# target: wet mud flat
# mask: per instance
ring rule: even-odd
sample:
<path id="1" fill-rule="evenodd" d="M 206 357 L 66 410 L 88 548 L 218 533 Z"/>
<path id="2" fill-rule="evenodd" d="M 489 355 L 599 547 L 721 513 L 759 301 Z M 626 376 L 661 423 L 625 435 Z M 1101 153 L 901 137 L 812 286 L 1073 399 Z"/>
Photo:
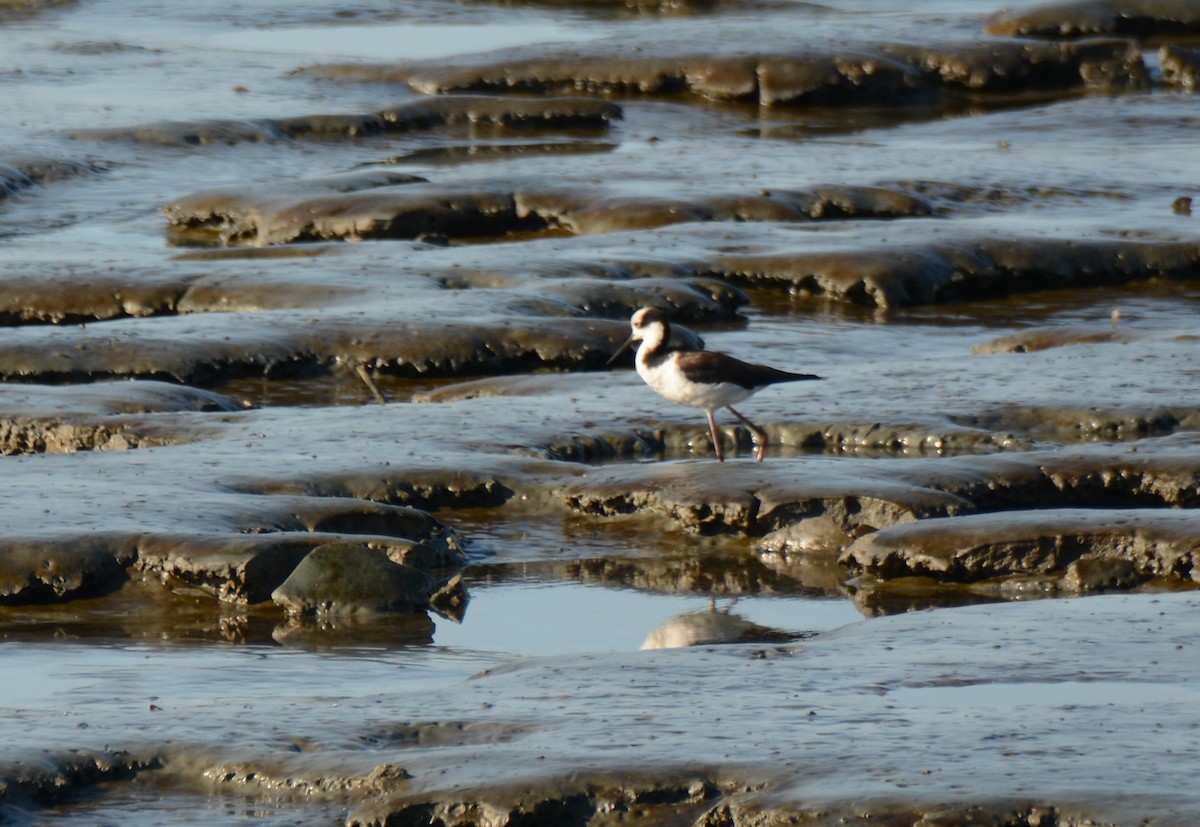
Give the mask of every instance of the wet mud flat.
<path id="1" fill-rule="evenodd" d="M 779 823 L 1190 824 L 1196 819 L 1192 657 L 1200 528 L 1200 364 L 1195 83 L 1200 22 L 1190 4 L 1164 0 L 1100 0 L 1001 8 L 949 0 L 924 8 L 776 3 L 468 3 L 166 10 L 115 0 L 96 4 L 0 4 L 5 146 L 0 164 L 0 606 L 4 656 L 27 680 L 0 688 L 10 738 L 0 756 L 0 822 L 154 822 L 185 812 L 225 823 L 758 825 Z M 645 305 L 668 314 L 679 346 L 706 347 L 824 379 L 762 392 L 742 408 L 770 434 L 765 463 L 755 463 L 752 434 L 719 413 L 728 461 L 718 464 L 703 414 L 664 402 L 612 355 Z"/>
<path id="2" fill-rule="evenodd" d="M 1196 595 L 1118 596 L 980 606 L 863 621 L 803 642 L 541 658 L 491 670 L 445 689 L 395 685 L 413 667 L 392 656 L 343 654 L 338 675 L 312 674 L 302 657 L 252 647 L 199 653 L 134 645 L 97 656 L 62 642 L 81 668 L 73 673 L 42 644 L 22 659 L 33 680 L 58 690 L 10 726 L 11 742 L 71 738 L 72 751 L 49 750 L 7 770 L 6 815 L 19 816 L 19 801 L 56 803 L 75 786 L 91 786 L 89 800 L 40 812 L 141 823 L 175 812 L 214 814 L 201 803 L 219 795 L 230 823 L 344 822 L 350 824 L 610 823 L 906 823 L 1067 824 L 1186 823 L 1197 806 L 1189 779 L 1195 767 L 1196 660 L 1191 653 Z M 77 697 L 84 681 L 115 689 L 127 703 L 99 715 L 85 703 L 49 709 Z M 144 671 L 173 670 L 185 679 L 163 685 Z M 254 679 L 271 679 L 272 693 L 254 690 Z M 229 687 L 220 699 L 208 694 L 217 680 Z"/>

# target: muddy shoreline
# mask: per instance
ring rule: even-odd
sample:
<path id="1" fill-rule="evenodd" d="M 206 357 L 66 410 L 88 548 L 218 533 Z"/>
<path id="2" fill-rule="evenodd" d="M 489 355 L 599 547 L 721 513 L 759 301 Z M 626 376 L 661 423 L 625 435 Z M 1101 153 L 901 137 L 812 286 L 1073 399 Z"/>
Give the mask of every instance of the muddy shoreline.
<path id="1" fill-rule="evenodd" d="M 1192 717 L 1200 489 L 1197 181 L 1195 96 L 1200 18 L 1181 0 L 1072 0 L 1005 8 L 963 0 L 835 6 L 784 2 L 468 2 L 166 9 L 136 1 L 0 3 L 0 114 L 0 212 L 0 630 L 5 661 L 27 679 L 0 688 L 10 738 L 0 754 L 0 824 L 66 820 L 152 824 L 185 812 L 217 823 L 774 825 L 787 823 L 1192 824 L 1199 813 Z M 745 404 L 770 438 L 761 465 L 749 430 L 717 412 L 729 461 L 717 464 L 703 411 L 667 405 L 614 355 L 640 307 L 663 310 L 681 347 L 715 349 L 824 380 L 768 389 Z"/>
<path id="2" fill-rule="evenodd" d="M 653 824 L 682 819 L 693 823 L 774 824 L 796 820 L 973 820 L 985 823 L 1127 823 L 1147 817 L 1157 823 L 1183 823 L 1196 806 L 1185 780 L 1196 755 L 1189 723 L 1196 669 L 1190 654 L 1194 595 L 1120 596 L 986 606 L 907 615 L 859 623 L 793 644 L 744 645 L 534 661 L 481 674 L 441 691 L 338 694 L 332 713 L 280 726 L 260 716 L 266 699 L 243 697 L 226 724 L 161 745 L 141 743 L 155 728 L 182 734 L 210 716 L 210 704 L 165 687 L 148 708 L 131 709 L 122 716 L 120 733 L 99 733 L 108 746 L 45 754 L 5 766 L 6 812 L 34 803 L 52 805 L 91 785 L 113 792 L 116 813 L 136 804 L 139 795 L 189 796 L 219 794 L 258 803 L 264 816 L 347 813 L 347 824 L 420 823 L 477 824 L 490 819 L 588 823 L 615 818 Z M 1171 796 L 1146 796 L 1150 774 L 1177 780 Z M 1082 768 L 1103 783 L 1105 792 L 1081 792 L 1073 785 Z M 362 681 L 381 664 L 350 660 L 344 677 Z M 130 656 L 178 662 L 184 654 L 132 649 Z M 224 656 L 232 675 L 249 667 L 245 660 Z M 241 729 L 236 746 L 220 742 L 229 726 Z M 1157 732 L 1153 747 L 1136 735 L 1146 727 Z M 879 761 L 881 747 L 893 752 L 904 761 Z M 730 703 L 729 680 L 737 681 L 739 702 Z M 1123 633 L 1096 635 L 1115 622 Z M 1165 752 L 1173 757 L 1165 766 L 1151 759 Z M 83 733 L 76 743 L 93 743 L 98 735 Z M 281 699 L 293 702 L 298 688 L 288 688 Z M 293 667 L 281 662 L 274 670 L 287 676 Z"/>

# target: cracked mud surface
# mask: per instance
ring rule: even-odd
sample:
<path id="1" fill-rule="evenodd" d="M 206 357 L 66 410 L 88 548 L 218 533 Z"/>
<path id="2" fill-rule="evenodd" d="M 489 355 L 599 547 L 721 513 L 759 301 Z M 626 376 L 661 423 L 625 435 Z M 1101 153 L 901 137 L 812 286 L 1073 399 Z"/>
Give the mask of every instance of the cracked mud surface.
<path id="1" fill-rule="evenodd" d="M 1191 722 L 1200 503 L 1200 426 L 1195 133 L 1196 23 L 1193 6 L 1173 0 L 1100 0 L 1001 8 L 944 0 L 930 6 L 568 0 L 162 9 L 127 0 L 0 3 L 5 147 L 0 162 L 0 638 L 14 680 L 1 687 L 0 823 L 162 823 L 183 813 L 217 823 L 774 825 L 787 823 L 1192 824 L 1200 813 Z M 717 411 L 728 462 L 716 463 L 704 413 L 662 401 L 614 354 L 642 306 L 664 310 L 679 344 L 825 378 L 766 390 L 738 407 L 770 434 L 761 465 L 750 432 Z"/>

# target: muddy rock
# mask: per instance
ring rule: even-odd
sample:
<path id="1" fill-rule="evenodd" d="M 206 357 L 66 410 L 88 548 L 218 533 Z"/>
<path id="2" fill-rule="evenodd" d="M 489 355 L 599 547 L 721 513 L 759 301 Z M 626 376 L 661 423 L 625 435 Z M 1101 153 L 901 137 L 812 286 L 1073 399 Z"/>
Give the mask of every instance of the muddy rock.
<path id="1" fill-rule="evenodd" d="M 23 386 L 8 389 L 0 406 L 0 456 L 12 454 L 71 452 L 85 450 L 125 450 L 143 445 L 168 444 L 199 437 L 198 433 L 186 436 L 179 432 L 163 431 L 161 424 L 144 414 L 189 411 L 215 412 L 240 410 L 240 406 L 227 397 L 207 391 L 155 382 L 102 383 L 92 385 L 68 387 Z"/>
<path id="2" fill-rule="evenodd" d="M 357 172 L 279 184 L 271 192 L 263 192 L 262 188 L 226 188 L 196 192 L 164 207 L 169 226 L 195 231 L 204 230 L 220 241 L 259 232 L 259 227 L 268 223 L 269 215 L 285 241 L 299 234 L 305 226 L 303 217 L 299 213 L 310 200 L 371 191 L 378 188 L 423 182 L 428 180 L 419 176 L 387 170 L 369 170 Z M 296 211 L 289 221 L 287 214 L 289 209 Z"/>
<path id="3" fill-rule="evenodd" d="M 1159 53 L 1162 75 L 1164 83 L 1170 85 L 1178 87 L 1186 91 L 1195 91 L 1200 85 L 1200 49 L 1190 48 L 1172 44 L 1161 47 Z"/>
<path id="4" fill-rule="evenodd" d="M 267 317 L 259 314 L 230 314 L 217 321 L 225 335 L 214 337 L 212 325 L 198 325 L 187 317 L 138 320 L 139 324 L 101 333 L 92 328 L 28 329 L 0 344 L 0 376 L 21 381 L 83 381 L 115 378 L 170 379 L 190 385 L 214 384 L 241 376 L 310 376 L 350 370 L 359 365 L 393 376 L 448 376 L 520 371 L 542 367 L 600 367 L 628 335 L 628 324 L 613 320 L 496 318 L 490 323 L 389 319 L 381 315 L 366 323 L 361 316 L 327 314 L 318 326 L 302 318 Z"/>
<path id="5" fill-rule="evenodd" d="M 279 532 L 248 536 L 193 535 L 160 533 L 136 535 L 111 534 L 69 539 L 61 536 L 46 540 L 10 537 L 0 547 L 7 602 L 36 603 L 77 598 L 106 593 L 122 585 L 133 570 L 176 590 L 205 592 L 226 603 L 255 604 L 267 599 L 314 547 L 334 541 L 371 543 L 381 554 L 426 570 L 449 567 L 456 558 L 415 541 L 383 535 L 328 532 L 300 533 Z"/>
<path id="6" fill-rule="evenodd" d="M 780 222 L 830 220 L 841 218 L 893 218 L 931 215 L 933 210 L 922 199 L 895 190 L 861 187 L 829 187 L 809 192 L 763 190 L 755 195 L 722 195 L 682 198 L 612 195 L 608 197 L 582 197 L 572 194 L 526 192 L 519 196 L 521 212 L 538 215 L 550 227 L 581 235 L 646 229 L 687 222 L 729 222 L 760 221 Z"/>
<path id="7" fill-rule="evenodd" d="M 275 494 L 255 487 L 251 480 L 226 478 L 219 484 L 196 473 L 203 461 L 187 475 L 137 451 L 120 453 L 133 473 L 117 502 L 105 506 L 75 484 L 64 483 L 53 500 L 35 497 L 44 525 L 19 520 L 5 532 L 0 552 L 9 600 L 26 603 L 63 600 L 113 591 L 135 573 L 145 581 L 157 581 L 174 592 L 207 595 L 234 607 L 264 602 L 314 547 L 340 542 L 365 545 L 396 563 L 451 575 L 466 562 L 456 535 L 428 514 L 403 505 L 368 501 L 353 497 L 323 496 L 309 484 L 301 494 Z M 53 473 L 51 465 L 71 476 L 85 474 L 80 468 L 95 453 L 69 456 L 57 455 L 6 459 L 10 482 L 25 472 L 36 478 Z M 140 509 L 167 488 L 185 505 L 181 510 Z"/>
<path id="8" fill-rule="evenodd" d="M 768 444 L 813 452 L 867 456 L 909 455 L 914 456 L 983 453 L 1026 446 L 1028 441 L 1009 432 L 983 427 L 983 418 L 970 423 L 944 423 L 816 422 L 794 421 L 772 423 L 768 429 Z M 711 434 L 701 415 L 699 423 L 674 423 L 669 426 L 637 427 L 627 431 L 563 435 L 544 442 L 544 451 L 556 460 L 585 463 L 611 459 L 632 460 L 655 456 L 670 459 L 713 456 Z M 451 386 L 421 395 L 418 401 L 448 401 L 465 394 L 483 396 L 498 383 L 481 380 Z M 753 453 L 756 449 L 755 437 L 744 426 L 725 427 L 718 416 L 723 447 L 742 453 Z M 1088 421 L 1108 421 L 1092 412 L 1087 415 Z"/>
<path id="9" fill-rule="evenodd" d="M 332 798 L 339 799 L 354 796 L 376 796 L 392 792 L 413 776 L 401 766 L 391 763 L 382 763 L 359 775 L 348 776 L 332 765 L 322 770 L 311 766 L 301 769 L 293 766 L 284 758 L 268 764 L 262 761 L 222 762 L 218 758 L 205 768 L 204 775 L 211 779 L 213 788 L 236 789 L 243 794 L 302 795 L 311 799 Z"/>
<path id="10" fill-rule="evenodd" d="M 1124 444 L 1099 444 L 1069 449 L 947 456 L 917 455 L 883 472 L 868 451 L 862 458 L 806 457 L 801 463 L 768 463 L 753 469 L 727 464 L 706 476 L 694 476 L 691 463 L 593 469 L 556 492 L 571 511 L 609 518 L 655 515 L 690 533 L 761 535 L 764 551 L 837 555 L 858 537 L 889 526 L 935 517 L 986 511 L 1048 507 L 1122 506 L 1191 508 L 1198 495 L 1187 457 L 1193 441 L 1188 433 L 1142 443 L 1136 450 Z M 1074 429 L 1077 440 L 1085 425 L 1100 438 L 1141 438 L 1152 428 L 1146 417 L 1108 419 L 1094 411 L 1078 411 L 1079 420 L 1053 426 L 1059 435 Z"/>
<path id="11" fill-rule="evenodd" d="M 0 555 L 0 604 L 43 603 L 103 594 L 119 587 L 127 578 L 126 568 L 134 561 L 136 550 L 131 542 L 97 536 L 89 543 L 67 543 L 53 540 L 5 548 Z"/>
<path id="12" fill-rule="evenodd" d="M 148 381 L 120 381 L 71 386 L 8 385 L 0 403 L 0 411 L 4 417 L 49 417 L 84 416 L 113 417 L 128 415 L 190 412 L 222 413 L 243 410 L 242 406 L 229 397 L 207 390 L 167 383 Z"/>
<path id="13" fill-rule="evenodd" d="M 354 827 L 392 823 L 440 824 L 446 827 L 467 827 L 484 823 L 539 823 L 584 824 L 607 813 L 633 810 L 652 824 L 655 818 L 678 818 L 683 814 L 699 815 L 705 809 L 706 803 L 720 794 L 720 787 L 702 773 L 651 772 L 634 779 L 591 772 L 575 779 L 546 779 L 531 785 L 465 791 L 453 800 L 399 798 L 356 808 L 345 822 Z"/>
<path id="14" fill-rule="evenodd" d="M 961 419 L 962 424 L 972 424 L 982 429 L 1022 433 L 1032 440 L 1042 440 L 1072 442 L 1106 440 L 1126 442 L 1144 437 L 1169 435 L 1178 431 L 1200 429 L 1200 408 L 1175 407 L 1133 408 L 1115 408 L 1062 406 L 1050 408 L 1009 404 L 1000 406 L 990 411 Z"/>
<path id="15" fill-rule="evenodd" d="M 31 187 L 84 175 L 94 174 L 106 171 L 107 167 L 99 162 L 80 160 L 72 160 L 38 157 L 0 157 L 0 204 L 7 198 Z M 4 7 L 0 5 L 0 12 Z"/>
<path id="16" fill-rule="evenodd" d="M 864 519 L 851 508 L 852 518 L 823 512 L 809 503 L 805 514 L 790 506 L 796 516 L 764 537 L 759 546 L 764 563 L 803 580 L 804 566 L 840 553 L 841 564 L 870 578 L 855 585 L 872 593 L 906 593 L 919 578 L 998 596 L 1119 589 L 1167 583 L 1189 587 L 1196 579 L 1192 566 L 1197 496 L 1196 477 L 1187 458 L 1190 435 L 1143 442 L 1140 450 L 1104 444 L 1066 451 L 1039 451 L 1007 456 L 961 457 L 933 462 L 912 462 L 892 477 L 892 484 L 911 483 L 914 491 L 935 490 L 961 499 L 941 514 L 930 511 L 915 519 L 880 514 Z M 854 489 L 862 494 L 869 490 L 860 478 Z M 926 598 L 938 588 L 921 587 Z M 895 506 L 904 501 L 892 494 Z"/>
<path id="17" fill-rule="evenodd" d="M 327 616 L 365 614 L 385 612 L 415 612 L 427 609 L 434 590 L 434 581 L 429 575 L 410 566 L 394 563 L 381 553 L 363 546 L 347 544 L 327 544 L 315 548 L 307 554 L 291 574 L 271 595 L 273 600 L 293 615 L 323 615 Z"/>
<path id="18" fill-rule="evenodd" d="M 445 583 L 439 586 L 436 592 L 430 596 L 429 604 L 431 609 L 441 616 L 461 624 L 464 618 L 470 598 L 461 574 L 456 574 Z"/>
<path id="19" fill-rule="evenodd" d="M 142 539 L 136 564 L 137 569 L 173 589 L 199 591 L 231 604 L 255 604 L 265 601 L 295 570 L 314 548 L 336 541 L 369 543 L 374 553 L 429 570 L 444 562 L 431 548 L 414 541 L 379 535 L 328 532 L 309 534 L 277 533 L 244 538 L 235 537 L 207 538 L 180 536 L 150 536 Z"/>
<path id="20" fill-rule="evenodd" d="M 1066 0 L 1066 2 L 1052 2 L 1000 12 L 988 21 L 986 30 L 989 34 L 1029 36 L 1055 38 L 1087 37 L 1112 34 L 1145 37 L 1200 33 L 1200 8 L 1188 0 Z"/>
<path id="21" fill-rule="evenodd" d="M 688 464 L 652 465 L 610 471 L 600 468 L 556 492 L 568 509 L 579 513 L 606 516 L 654 514 L 669 519 L 686 531 L 702 534 L 739 533 L 758 537 L 789 523 L 813 517 L 831 517 L 850 534 L 865 526 L 889 525 L 927 515 L 954 512 L 968 505 L 963 499 L 936 488 L 864 475 L 842 475 L 831 472 L 819 474 L 794 467 L 763 472 L 760 467 L 726 464 L 719 475 L 696 474 L 696 467 Z"/>
<path id="22" fill-rule="evenodd" d="M 953 301 L 957 299 L 992 297 L 1049 288 L 1107 285 L 1152 279 L 1195 279 L 1200 261 L 1200 248 L 1188 242 L 1084 241 L 1061 239 L 1016 238 L 1000 240 L 983 238 L 905 247 L 889 246 L 871 250 L 836 249 L 827 253 L 804 250 L 763 254 L 716 256 L 713 269 L 742 284 L 756 286 L 777 285 L 805 298 L 830 299 L 884 308 Z"/>
<path id="23" fill-rule="evenodd" d="M 938 47 L 891 44 L 881 47 L 883 53 L 919 70 L 950 92 L 997 95 L 1056 91 L 1061 89 L 1112 90 L 1149 87 L 1150 78 L 1138 49 L 1122 42 L 1098 40 L 1080 44 L 1063 44 L 1059 51 L 1040 43 L 1017 44 L 992 41 L 973 44 L 960 44 Z"/>
<path id="24" fill-rule="evenodd" d="M 272 590 L 282 582 L 315 546 L 330 541 L 330 537 L 307 537 L 280 533 L 245 537 L 207 538 L 179 536 L 149 536 L 141 539 L 136 567 L 145 575 L 176 591 L 201 591 L 229 603 L 255 604 L 268 599 Z"/>
<path id="25" fill-rule="evenodd" d="M 831 516 L 822 516 L 787 525 L 770 532 L 762 538 L 760 545 L 761 556 L 766 560 L 784 553 L 788 558 L 807 557 L 815 559 L 836 557 L 854 541 L 855 536 L 847 532 L 846 528 Z"/>
<path id="26" fill-rule="evenodd" d="M 182 584 L 211 593 L 223 601 L 254 604 L 268 599 L 314 548 L 339 542 L 369 545 L 372 554 L 391 560 L 394 564 L 426 572 L 463 566 L 465 559 L 456 535 L 427 514 L 410 507 L 328 496 L 304 498 L 258 496 L 251 500 L 264 511 L 255 517 L 246 512 L 238 515 L 246 526 L 257 524 L 254 534 L 226 536 L 145 536 L 140 540 L 137 568 L 170 584 Z"/>
<path id="27" fill-rule="evenodd" d="M 373 172 L 282 184 L 276 189 L 220 189 L 189 194 L 167 206 L 168 235 L 175 243 L 269 244 L 319 240 L 414 239 L 432 233 L 449 238 L 502 237 L 511 233 L 564 233 L 582 235 L 651 228 L 686 222 L 741 221 L 803 221 L 848 218 L 893 218 L 931 215 L 931 208 L 923 199 L 900 191 L 874 187 L 826 187 L 812 192 L 762 191 L 755 195 L 641 196 L 589 185 L 576 188 L 548 187 L 538 182 L 487 182 L 454 186 L 439 185 L 399 173 Z"/>
<path id="28" fill-rule="evenodd" d="M 602 129 L 621 117 L 621 108 L 614 103 L 586 98 L 568 98 L 545 100 L 458 95 L 451 97 L 435 97 L 407 102 L 369 114 L 355 115 L 332 114 L 276 119 L 168 122 L 128 128 L 77 130 L 72 134 L 75 138 L 94 140 L 122 140 L 165 145 L 199 145 L 305 139 L 327 140 L 413 133 L 457 125 L 535 130 Z"/>
<path id="29" fill-rule="evenodd" d="M 4 300 L 0 308 L 0 327 L 27 324 L 69 324 L 129 317 L 140 317 L 175 312 L 187 289 L 186 279 L 148 275 L 132 277 L 128 274 L 120 277 L 97 274 L 82 280 L 76 273 L 63 277 L 50 277 L 42 273 L 34 276 L 3 279 Z"/>
<path id="30" fill-rule="evenodd" d="M 0 799 L 9 804 L 43 805 L 59 803 L 71 797 L 80 789 L 107 782 L 128 780 L 143 772 L 159 769 L 163 763 L 157 755 L 122 751 L 72 750 L 68 753 L 55 754 L 48 751 L 37 759 L 0 770 Z"/>
<path id="31" fill-rule="evenodd" d="M 741 101 L 773 106 L 883 105 L 893 107 L 941 100 L 945 96 L 1004 95 L 1020 92 L 1056 92 L 1066 89 L 1141 87 L 1149 81 L 1139 53 L 1124 43 L 1057 44 L 994 42 L 957 43 L 934 47 L 899 44 L 864 44 L 852 49 L 782 53 L 727 49 L 721 54 L 698 54 L 685 45 L 658 43 L 644 48 L 606 44 L 557 52 L 521 50 L 484 55 L 459 64 L 443 62 L 402 66 L 370 65 L 317 67 L 319 75 L 375 82 L 402 82 L 425 94 L 490 91 L 496 93 L 576 94 L 580 91 L 611 96 L 687 96 L 704 101 Z"/>
<path id="32" fill-rule="evenodd" d="M 0 419 L 0 455 L 32 453 L 43 453 L 72 452 L 84 450 L 127 450 L 145 444 L 165 444 L 152 439 L 144 439 L 133 423 L 62 422 L 61 420 L 22 419 Z"/>
<path id="33" fill-rule="evenodd" d="M 717 279 L 686 277 L 682 275 L 677 278 L 637 278 L 630 282 L 613 280 L 578 278 L 533 282 L 512 291 L 512 296 L 501 305 L 506 311 L 519 316 L 580 316 L 625 320 L 638 308 L 648 306 L 660 307 L 682 321 L 717 321 L 735 319 L 737 308 L 749 301 L 741 290 Z"/>
<path id="34" fill-rule="evenodd" d="M 1179 582 L 1200 581 L 1192 571 L 1199 514 L 1195 511 L 1135 510 L 1048 509 L 1028 512 L 1015 511 L 930 520 L 894 526 L 857 539 L 841 558 L 851 569 L 882 580 L 913 576 L 962 583 L 1014 577 L 1040 576 L 1064 591 L 1091 591 L 1130 587 L 1155 579 Z"/>

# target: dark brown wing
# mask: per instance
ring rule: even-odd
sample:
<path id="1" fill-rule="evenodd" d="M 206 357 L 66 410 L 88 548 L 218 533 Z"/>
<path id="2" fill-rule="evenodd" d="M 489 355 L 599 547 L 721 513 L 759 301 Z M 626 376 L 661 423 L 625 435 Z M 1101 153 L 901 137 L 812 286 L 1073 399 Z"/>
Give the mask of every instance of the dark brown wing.
<path id="1" fill-rule="evenodd" d="M 778 383 L 821 379 L 817 375 L 792 373 L 767 366 L 744 362 L 722 353 L 703 351 L 682 351 L 674 354 L 678 365 L 689 379 L 706 384 L 732 383 L 748 389 L 762 387 Z"/>

